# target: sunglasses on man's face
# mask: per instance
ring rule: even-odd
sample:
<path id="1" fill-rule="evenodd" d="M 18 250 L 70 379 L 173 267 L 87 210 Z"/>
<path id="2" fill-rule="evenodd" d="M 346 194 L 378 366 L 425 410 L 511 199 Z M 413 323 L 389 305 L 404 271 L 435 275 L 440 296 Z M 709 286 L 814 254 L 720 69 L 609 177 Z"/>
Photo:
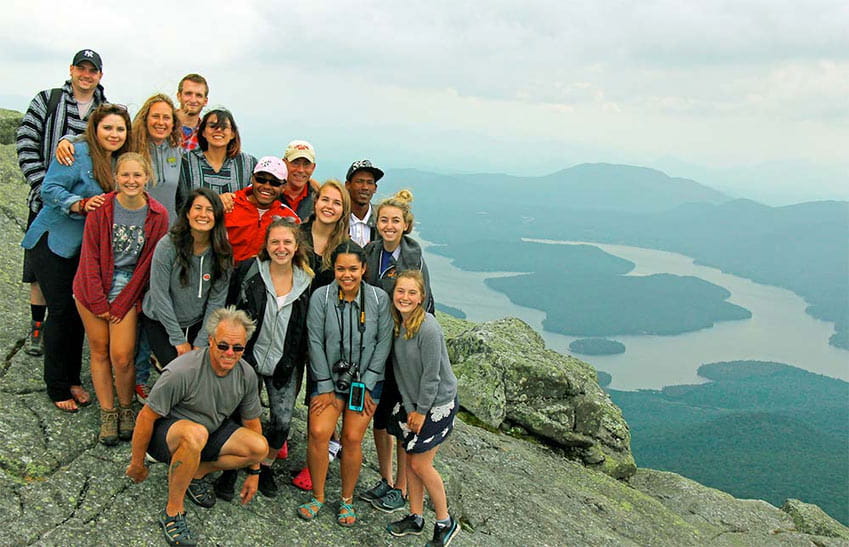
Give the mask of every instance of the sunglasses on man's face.
<path id="1" fill-rule="evenodd" d="M 275 178 L 271 177 L 261 177 L 254 175 L 254 179 L 257 183 L 261 184 L 265 184 L 269 185 L 273 187 L 279 187 L 283 185 L 286 181 L 280 181 Z"/>
<path id="2" fill-rule="evenodd" d="M 234 353 L 240 353 L 245 350 L 245 346 L 239 344 L 235 344 L 231 345 L 225 342 L 217 342 L 216 347 L 220 350 L 224 352 L 228 351 L 232 347 Z"/>

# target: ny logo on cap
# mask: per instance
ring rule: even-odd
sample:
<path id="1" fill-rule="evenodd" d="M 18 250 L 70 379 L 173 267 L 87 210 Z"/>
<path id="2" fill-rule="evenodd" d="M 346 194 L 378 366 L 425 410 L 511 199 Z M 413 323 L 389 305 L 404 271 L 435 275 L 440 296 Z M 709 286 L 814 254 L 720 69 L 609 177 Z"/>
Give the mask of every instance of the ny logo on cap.
<path id="1" fill-rule="evenodd" d="M 90 50 L 85 50 L 83 54 L 86 57 L 94 57 L 94 53 Z"/>

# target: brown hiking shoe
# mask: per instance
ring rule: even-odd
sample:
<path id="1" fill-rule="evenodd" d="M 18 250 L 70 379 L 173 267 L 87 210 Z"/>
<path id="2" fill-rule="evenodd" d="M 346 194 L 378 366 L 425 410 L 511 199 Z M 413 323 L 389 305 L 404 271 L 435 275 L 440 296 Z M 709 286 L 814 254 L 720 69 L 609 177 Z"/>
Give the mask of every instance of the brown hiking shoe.
<path id="1" fill-rule="evenodd" d="M 129 441 L 132 437 L 135 424 L 135 414 L 132 406 L 120 406 L 118 410 L 118 437 L 123 441 Z"/>
<path id="2" fill-rule="evenodd" d="M 108 410 L 101 408 L 99 441 L 103 444 L 109 446 L 114 446 L 118 441 L 118 410 L 114 409 Z"/>

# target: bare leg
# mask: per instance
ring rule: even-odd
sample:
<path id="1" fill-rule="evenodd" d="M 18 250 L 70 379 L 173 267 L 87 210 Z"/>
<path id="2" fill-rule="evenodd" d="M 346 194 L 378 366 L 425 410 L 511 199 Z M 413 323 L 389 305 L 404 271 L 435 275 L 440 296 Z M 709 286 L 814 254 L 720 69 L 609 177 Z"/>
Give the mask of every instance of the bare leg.
<path id="1" fill-rule="evenodd" d="M 268 446 L 263 436 L 245 427 L 241 427 L 233 433 L 220 450 L 218 459 L 212 462 L 200 461 L 193 478 L 202 478 L 209 473 L 220 470 L 241 469 L 260 462 L 268 452 Z"/>
<path id="2" fill-rule="evenodd" d="M 83 323 L 88 340 L 90 351 L 90 358 L 91 376 L 97 398 L 101 408 L 105 410 L 114 410 L 114 395 L 112 369 L 109 357 L 109 323 L 105 320 L 98 317 L 77 301 L 76 306 Z"/>
<path id="3" fill-rule="evenodd" d="M 364 412 L 357 412 L 345 409 L 342 430 L 342 459 L 341 463 L 342 483 L 342 498 L 348 498 L 352 497 L 359 475 L 362 463 L 362 440 L 366 429 L 372 417 Z"/>
<path id="4" fill-rule="evenodd" d="M 328 406 L 319 414 L 309 412 L 309 428 L 307 458 L 308 465 L 313 484 L 313 496 L 320 502 L 324 503 L 326 478 L 329 462 L 327 455 L 329 440 L 335 431 L 336 423 L 342 410 L 343 402 L 337 399 L 333 405 Z"/>
<path id="5" fill-rule="evenodd" d="M 401 440 L 397 440 L 396 444 L 397 464 L 397 471 L 394 488 L 401 490 L 402 494 L 407 495 L 408 486 L 407 483 L 407 474 L 406 469 L 408 456 L 403 447 L 403 443 Z"/>
<path id="6" fill-rule="evenodd" d="M 37 281 L 30 284 L 30 304 L 38 306 L 46 306 L 47 304 L 39 285 Z"/>
<path id="7" fill-rule="evenodd" d="M 389 435 L 386 429 L 373 429 L 374 444 L 378 458 L 378 463 L 380 475 L 391 485 L 395 484 L 392 475 L 392 459 L 393 437 Z"/>
<path id="8" fill-rule="evenodd" d="M 168 499 L 166 507 L 166 512 L 170 517 L 185 511 L 184 500 L 186 491 L 198 468 L 200 461 L 200 454 L 208 439 L 208 434 L 206 428 L 199 424 L 186 420 L 181 420 L 176 422 L 169 428 L 166 439 L 169 449 L 172 454 L 168 476 Z"/>
<path id="9" fill-rule="evenodd" d="M 439 473 L 433 466 L 433 460 L 439 447 L 438 446 L 422 454 L 408 454 L 408 470 L 412 472 L 408 476 L 410 495 L 411 512 L 422 515 L 423 505 L 423 494 L 421 490 L 422 484 L 427 491 L 434 506 L 437 520 L 442 520 L 448 518 L 447 500 L 442 479 Z M 417 496 L 415 506 L 413 500 L 413 495 Z"/>
<path id="10" fill-rule="evenodd" d="M 137 312 L 132 308 L 118 324 L 109 324 L 109 351 L 111 363 L 114 373 L 114 380 L 119 402 L 123 406 L 129 406 L 132 402 L 134 397 L 135 373 L 133 358 L 137 328 Z"/>

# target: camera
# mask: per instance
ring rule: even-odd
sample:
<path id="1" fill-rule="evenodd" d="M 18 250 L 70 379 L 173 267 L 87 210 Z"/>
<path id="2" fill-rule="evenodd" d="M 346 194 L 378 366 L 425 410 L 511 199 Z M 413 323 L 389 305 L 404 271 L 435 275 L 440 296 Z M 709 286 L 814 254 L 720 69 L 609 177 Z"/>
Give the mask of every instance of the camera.
<path id="1" fill-rule="evenodd" d="M 354 378 L 355 368 L 353 364 L 344 360 L 340 360 L 333 365 L 333 372 L 340 375 L 335 386 L 337 391 L 342 392 L 348 391 Z"/>

